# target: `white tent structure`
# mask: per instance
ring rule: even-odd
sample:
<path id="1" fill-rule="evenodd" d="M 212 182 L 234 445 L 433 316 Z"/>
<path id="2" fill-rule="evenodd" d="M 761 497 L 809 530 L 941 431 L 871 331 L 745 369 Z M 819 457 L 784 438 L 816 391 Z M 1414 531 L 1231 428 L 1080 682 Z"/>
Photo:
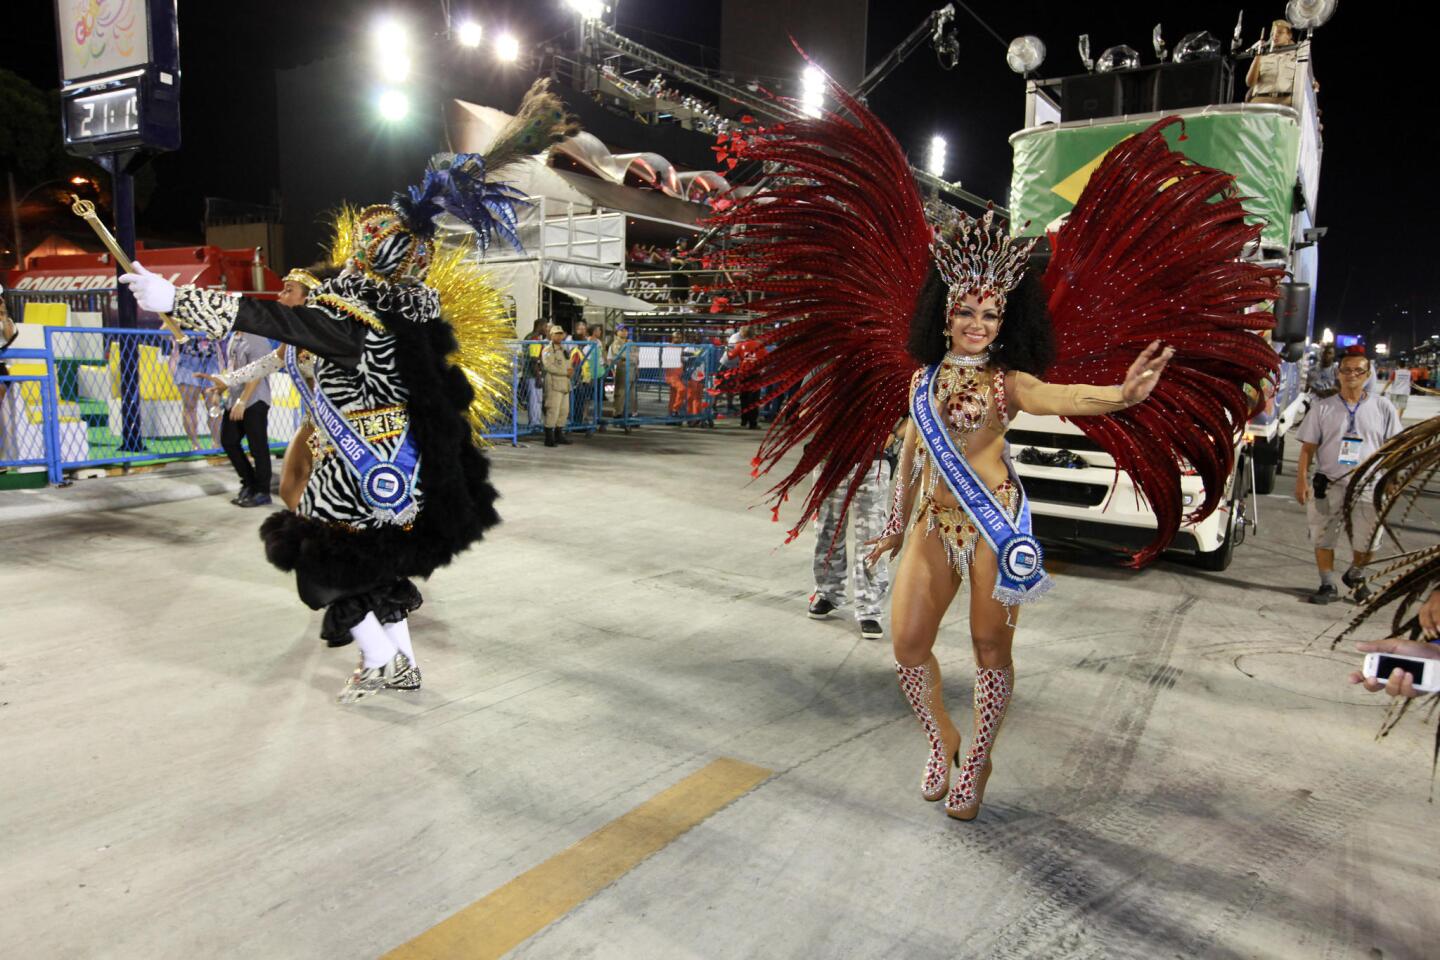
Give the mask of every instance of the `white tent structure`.
<path id="1" fill-rule="evenodd" d="M 552 148 L 592 175 L 553 168 L 546 154 L 513 167 L 506 179 L 531 201 L 518 212 L 522 253 L 496 238 L 482 256 L 493 278 L 514 300 L 517 335 L 527 334 L 542 313 L 543 291 L 547 286 L 584 304 L 586 314 L 637 313 L 652 312 L 654 305 L 626 293 L 627 221 L 641 219 L 695 231 L 708 210 L 702 202 L 708 195 L 728 189 L 723 177 L 710 171 L 679 173 L 665 158 L 653 153 L 611 154 L 597 138 L 584 132 Z M 451 148 L 458 152 L 483 152 L 510 116 L 502 111 L 455 99 L 446 113 Z M 645 187 L 628 186 L 626 180 L 638 180 Z M 456 230 L 466 229 L 456 221 Z"/>

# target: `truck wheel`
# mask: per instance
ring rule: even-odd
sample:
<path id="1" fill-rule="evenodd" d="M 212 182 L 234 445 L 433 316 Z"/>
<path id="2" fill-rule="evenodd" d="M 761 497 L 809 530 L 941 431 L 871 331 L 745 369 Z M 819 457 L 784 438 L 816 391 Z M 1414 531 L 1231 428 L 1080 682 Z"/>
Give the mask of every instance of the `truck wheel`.
<path id="1" fill-rule="evenodd" d="M 1262 495 L 1267 495 L 1273 492 L 1275 485 L 1275 481 L 1278 470 L 1278 464 L 1274 463 L 1263 465 L 1257 462 L 1255 468 L 1255 493 Z"/>
<path id="2" fill-rule="evenodd" d="M 1215 572 L 1223 572 L 1229 567 L 1233 559 L 1233 554 L 1241 524 L 1240 518 L 1244 508 L 1244 499 L 1231 501 L 1231 509 L 1224 541 L 1218 548 L 1212 551 L 1196 553 L 1194 557 L 1195 564 L 1202 569 Z"/>
<path id="3" fill-rule="evenodd" d="M 1221 572 L 1227 569 L 1231 564 L 1235 547 L 1244 540 L 1249 466 L 1247 454 L 1242 454 L 1237 462 L 1235 475 L 1232 479 L 1229 502 L 1230 508 L 1224 540 L 1216 550 L 1195 553 L 1194 560 L 1199 568 L 1210 571 Z M 1256 477 L 1257 485 L 1261 478 L 1261 471 L 1257 469 Z"/>

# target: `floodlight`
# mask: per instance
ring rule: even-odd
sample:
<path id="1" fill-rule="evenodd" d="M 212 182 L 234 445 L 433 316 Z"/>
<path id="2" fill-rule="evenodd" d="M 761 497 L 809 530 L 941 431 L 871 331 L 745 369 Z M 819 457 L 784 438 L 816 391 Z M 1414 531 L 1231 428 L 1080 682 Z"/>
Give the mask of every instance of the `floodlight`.
<path id="1" fill-rule="evenodd" d="M 401 120 L 408 114 L 410 105 L 408 97 L 401 91 L 389 89 L 380 93 L 377 102 L 377 106 L 382 119 L 393 122 Z"/>
<path id="2" fill-rule="evenodd" d="M 930 174 L 938 178 L 944 178 L 947 144 L 944 137 L 936 135 L 931 140 L 927 158 L 926 169 Z"/>
<path id="3" fill-rule="evenodd" d="M 476 48 L 480 45 L 482 38 L 482 29 L 480 24 L 474 21 L 465 21 L 458 26 L 456 33 L 456 38 L 460 45 L 469 48 Z"/>
<path id="4" fill-rule="evenodd" d="M 605 6 L 602 0 L 566 0 L 566 6 L 586 20 L 597 20 L 601 18 L 604 12 Z"/>
<path id="5" fill-rule="evenodd" d="M 520 45 L 518 40 L 514 35 L 507 32 L 498 36 L 495 41 L 495 51 L 497 58 L 504 62 L 511 63 L 518 59 L 520 51 Z"/>
<path id="6" fill-rule="evenodd" d="M 1006 57 L 1007 63 L 1012 71 L 1022 76 L 1037 70 L 1044 60 L 1046 52 L 1045 44 L 1037 36 L 1027 35 L 1012 40 L 1008 48 Z"/>
<path id="7" fill-rule="evenodd" d="M 1327 327 L 1323 329 L 1321 340 L 1322 344 L 1333 344 L 1335 339 L 1332 329 Z"/>
<path id="8" fill-rule="evenodd" d="M 821 116 L 824 104 L 825 74 L 819 67 L 812 64 L 805 67 L 802 77 L 802 92 L 801 103 L 802 111 L 807 117 L 816 118 Z"/>

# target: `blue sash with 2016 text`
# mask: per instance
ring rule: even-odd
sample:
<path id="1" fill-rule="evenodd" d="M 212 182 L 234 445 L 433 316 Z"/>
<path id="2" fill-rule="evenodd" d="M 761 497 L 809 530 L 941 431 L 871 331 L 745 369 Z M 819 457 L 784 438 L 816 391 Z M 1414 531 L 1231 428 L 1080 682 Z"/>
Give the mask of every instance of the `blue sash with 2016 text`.
<path id="1" fill-rule="evenodd" d="M 1017 517 L 1012 519 L 1005 507 L 975 473 L 952 439 L 936 409 L 932 385 L 940 364 L 935 364 L 925 370 L 914 392 L 911 403 L 912 418 L 947 486 L 997 558 L 997 577 L 992 597 L 1008 606 L 1031 602 L 1045 593 L 1054 584 L 1042 567 L 1043 552 L 1037 539 L 1032 535 L 1029 502 L 1017 480 L 1016 484 L 1020 491 L 1020 506 Z"/>
<path id="2" fill-rule="evenodd" d="M 318 387 L 313 392 L 309 389 L 299 367 L 296 348 L 286 349 L 286 369 L 314 422 L 324 433 L 359 482 L 362 498 L 381 521 L 392 523 L 408 523 L 416 514 L 415 487 L 420 458 L 407 424 L 393 455 L 388 458 L 381 456 L 370 443 L 355 430 L 347 419 Z"/>

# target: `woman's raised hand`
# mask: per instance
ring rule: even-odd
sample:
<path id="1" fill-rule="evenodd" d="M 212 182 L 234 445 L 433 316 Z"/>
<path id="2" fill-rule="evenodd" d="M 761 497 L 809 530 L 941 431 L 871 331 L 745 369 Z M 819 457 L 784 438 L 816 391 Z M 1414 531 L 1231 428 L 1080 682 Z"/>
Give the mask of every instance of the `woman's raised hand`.
<path id="1" fill-rule="evenodd" d="M 1161 374 L 1176 351 L 1171 347 L 1162 348 L 1159 340 L 1154 340 L 1132 364 L 1127 372 L 1122 388 L 1122 394 L 1127 404 L 1132 406 L 1145 400 L 1155 388 Z"/>

